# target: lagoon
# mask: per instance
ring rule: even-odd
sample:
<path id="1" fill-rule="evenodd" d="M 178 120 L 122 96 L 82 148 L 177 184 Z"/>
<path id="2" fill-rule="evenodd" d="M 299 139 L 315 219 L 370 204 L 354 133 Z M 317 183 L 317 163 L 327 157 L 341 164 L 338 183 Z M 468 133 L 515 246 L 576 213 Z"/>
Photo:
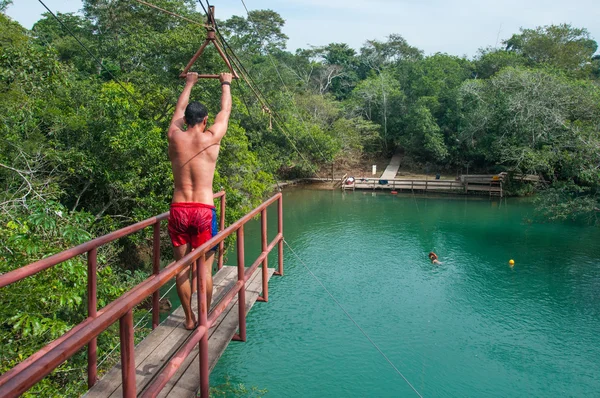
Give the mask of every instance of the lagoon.
<path id="1" fill-rule="evenodd" d="M 304 189 L 284 191 L 284 236 L 292 248 L 411 383 L 423 396 L 446 397 L 595 396 L 600 390 L 600 228 L 571 224 L 545 224 L 533 222 L 533 206 L 528 200 L 438 196 L 392 195 L 388 193 L 323 191 Z M 233 382 L 268 390 L 267 397 L 403 397 L 417 396 L 320 286 L 287 246 L 285 250 L 285 277 L 271 280 L 269 303 L 256 303 L 248 317 L 248 342 L 230 344 L 211 376 L 211 385 L 219 385 L 228 377 Z M 248 262 L 258 255 L 259 223 L 246 229 Z M 444 264 L 436 266 L 428 262 L 427 252 L 434 250 Z M 270 213 L 269 229 L 275 233 L 275 215 Z M 270 258 L 270 266 L 276 265 L 276 254 Z M 517 263 L 512 269 L 507 263 L 511 258 Z"/>

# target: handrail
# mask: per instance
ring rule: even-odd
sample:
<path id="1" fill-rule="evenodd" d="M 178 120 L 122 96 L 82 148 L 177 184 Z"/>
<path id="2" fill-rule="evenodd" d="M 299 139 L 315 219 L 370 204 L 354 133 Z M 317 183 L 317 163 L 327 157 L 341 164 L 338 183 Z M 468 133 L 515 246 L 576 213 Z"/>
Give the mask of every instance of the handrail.
<path id="1" fill-rule="evenodd" d="M 145 220 L 91 240 L 79 245 L 28 265 L 0 275 L 0 288 L 4 287 L 25 278 L 77 256 L 88 252 L 93 249 L 141 230 L 149 226 L 157 223 L 169 217 L 169 211 Z M 225 195 L 224 190 L 214 194 L 213 200 L 219 198 Z"/>
<path id="2" fill-rule="evenodd" d="M 355 178 L 355 183 L 366 182 L 377 182 L 381 180 L 386 180 L 391 182 L 408 183 L 413 182 L 418 183 L 416 182 L 429 183 L 460 183 L 460 181 L 452 180 L 445 180 L 427 179 L 429 180 L 421 179 L 405 179 L 389 178 L 385 179 L 379 178 L 366 177 L 362 178 Z"/>
<path id="3" fill-rule="evenodd" d="M 266 251 L 263 251 L 253 265 L 244 271 L 243 282 L 239 280 L 234 284 L 232 289 L 230 289 L 214 307 L 207 319 L 207 326 L 201 325 L 191 334 L 189 339 L 169 361 L 157 376 L 147 387 L 141 398 L 156 397 L 168 382 L 171 377 L 176 373 L 183 360 L 192 352 L 196 344 L 198 344 L 206 332 L 224 311 L 235 295 L 239 293 L 253 273 L 275 245 L 282 241 L 284 235 L 278 234 L 272 241 Z"/>
<path id="4" fill-rule="evenodd" d="M 278 193 L 206 242 L 176 262 L 172 263 L 156 274 L 150 277 L 96 313 L 94 317 L 89 317 L 62 336 L 46 346 L 7 372 L 0 376 L 0 396 L 5 397 L 18 396 L 26 391 L 86 345 L 91 342 L 101 333 L 118 320 L 120 321 L 122 374 L 123 378 L 123 395 L 129 397 L 135 396 L 135 368 L 133 354 L 133 336 L 132 313 L 133 308 L 150 295 L 156 292 L 186 267 L 195 262 L 197 263 L 199 306 L 200 322 L 194 334 L 194 340 L 203 340 L 206 349 L 208 324 L 206 305 L 206 289 L 204 255 L 214 246 L 221 243 L 235 231 L 238 235 L 238 283 L 233 287 L 240 295 L 240 305 L 245 305 L 245 279 L 243 261 L 243 226 L 260 212 L 266 225 L 266 207 L 278 200 L 278 234 L 269 247 L 268 252 L 278 243 L 279 249 L 279 276 L 283 273 L 282 194 Z M 240 310 L 240 339 L 245 341 L 245 311 Z M 204 373 L 200 392 L 205 397 L 208 391 L 208 375 Z M 134 232 L 138 230 L 131 231 L 132 227 L 142 225 L 142 222 L 107 235 L 117 239 L 124 230 Z M 205 348 L 201 360 L 201 368 L 207 368 L 208 354 Z M 263 273 L 266 273 L 266 257 L 264 249 L 259 258 L 263 259 Z M 158 222 L 161 215 L 145 221 L 147 226 Z M 94 241 L 98 242 L 98 238 L 75 248 L 85 245 L 86 250 L 94 249 L 89 244 Z M 221 192 L 214 197 L 220 197 L 225 194 Z M 267 291 L 267 287 L 263 285 L 263 294 Z M 251 267 L 257 269 L 258 261 Z M 235 294 L 228 295 L 229 301 Z M 263 231 L 266 240 L 266 226 Z M 217 306 L 227 305 L 222 302 Z"/>

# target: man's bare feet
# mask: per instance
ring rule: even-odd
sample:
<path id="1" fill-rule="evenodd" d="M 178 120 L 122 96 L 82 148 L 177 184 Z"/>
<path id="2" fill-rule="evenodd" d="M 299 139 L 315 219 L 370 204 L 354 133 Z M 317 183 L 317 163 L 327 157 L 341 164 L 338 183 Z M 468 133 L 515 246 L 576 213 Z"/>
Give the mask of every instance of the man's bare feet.
<path id="1" fill-rule="evenodd" d="M 185 329 L 188 330 L 193 330 L 196 328 L 197 322 L 194 314 L 192 314 L 192 318 L 193 319 L 189 320 L 186 319 L 185 325 Z"/>

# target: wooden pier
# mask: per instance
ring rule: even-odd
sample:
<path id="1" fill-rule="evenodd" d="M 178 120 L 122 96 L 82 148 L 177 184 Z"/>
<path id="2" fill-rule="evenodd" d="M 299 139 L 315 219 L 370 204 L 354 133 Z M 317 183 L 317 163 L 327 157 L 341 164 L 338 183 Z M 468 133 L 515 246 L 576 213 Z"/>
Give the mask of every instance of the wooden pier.
<path id="1" fill-rule="evenodd" d="M 139 395 L 161 371 L 175 353 L 185 344 L 192 332 L 185 329 L 183 323 L 185 319 L 182 308 L 179 307 L 153 331 L 135 347 L 136 389 Z M 212 370 L 231 340 L 238 327 L 238 304 L 237 295 L 223 312 L 209 331 L 209 369 Z M 197 347 L 185 360 L 181 367 L 160 393 L 159 397 L 189 398 L 196 397 L 200 383 L 198 351 Z M 121 367 L 119 363 L 109 371 L 85 396 L 92 398 L 115 398 L 123 396 L 121 377 Z M 213 278 L 213 308 L 237 281 L 237 267 L 231 266 L 224 266 Z M 261 268 L 257 268 L 246 284 L 246 313 L 248 313 L 257 300 L 262 289 Z M 196 294 L 192 294 L 192 304 L 194 312 L 198 314 L 197 307 Z M 275 270 L 269 267 L 268 272 L 268 279 L 272 276 Z"/>
<path id="2" fill-rule="evenodd" d="M 344 181 L 341 185 L 342 190 L 353 190 L 357 189 L 370 190 L 387 190 L 401 192 L 430 192 L 443 193 L 466 194 L 488 194 L 491 196 L 496 196 L 503 197 L 502 178 L 494 176 L 461 176 L 460 180 L 439 180 L 405 179 L 359 178 L 349 185 Z"/>

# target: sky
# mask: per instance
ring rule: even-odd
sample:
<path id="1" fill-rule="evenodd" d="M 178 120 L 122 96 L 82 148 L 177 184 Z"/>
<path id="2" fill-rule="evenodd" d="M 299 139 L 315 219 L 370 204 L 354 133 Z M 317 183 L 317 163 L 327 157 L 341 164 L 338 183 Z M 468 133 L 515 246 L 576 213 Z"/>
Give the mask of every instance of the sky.
<path id="1" fill-rule="evenodd" d="M 518 32 L 520 27 L 527 28 L 552 24 L 569 23 L 576 27 L 585 27 L 596 41 L 600 42 L 600 0 L 383 0 L 279 0 L 244 0 L 249 9 L 271 9 L 279 13 L 286 21 L 284 32 L 289 38 L 287 48 L 291 51 L 302 48 L 343 42 L 358 50 L 367 39 L 384 40 L 391 33 L 400 34 L 412 45 L 430 54 L 442 52 L 454 55 L 471 57 L 477 54 L 478 49 L 490 46 L 499 46 L 503 40 Z M 14 4 L 5 13 L 29 29 L 45 10 L 37 0 L 14 0 Z M 233 15 L 247 16 L 240 0 L 213 0 L 217 19 L 226 19 Z M 81 0 L 43 0 L 51 10 L 62 12 L 76 12 L 82 7 Z"/>

